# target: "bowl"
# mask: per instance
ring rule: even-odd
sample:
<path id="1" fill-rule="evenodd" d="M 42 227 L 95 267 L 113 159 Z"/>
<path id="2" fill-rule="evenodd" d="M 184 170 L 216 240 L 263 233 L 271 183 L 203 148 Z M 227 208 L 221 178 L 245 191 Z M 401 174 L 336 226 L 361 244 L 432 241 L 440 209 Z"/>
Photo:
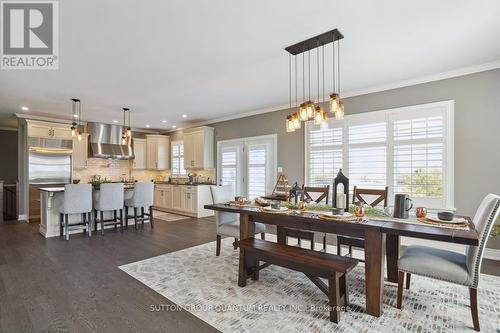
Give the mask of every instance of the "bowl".
<path id="1" fill-rule="evenodd" d="M 454 217 L 454 214 L 451 212 L 438 212 L 437 215 L 440 220 L 448 221 L 452 221 Z"/>

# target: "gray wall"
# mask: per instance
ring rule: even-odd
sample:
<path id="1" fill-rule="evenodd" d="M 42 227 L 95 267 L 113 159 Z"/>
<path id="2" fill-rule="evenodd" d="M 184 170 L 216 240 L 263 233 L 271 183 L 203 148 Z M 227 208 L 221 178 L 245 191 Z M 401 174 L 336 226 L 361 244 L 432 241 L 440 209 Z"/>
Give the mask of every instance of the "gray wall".
<path id="1" fill-rule="evenodd" d="M 17 180 L 18 169 L 17 165 L 18 161 L 18 135 L 17 131 L 7 130 L 0 130 L 0 155 L 2 160 L 0 163 L 0 180 L 4 180 L 6 184 L 7 183 L 15 183 Z"/>
<path id="2" fill-rule="evenodd" d="M 496 145 L 500 145 L 500 69 L 443 80 L 348 98 L 344 99 L 346 114 L 352 114 L 447 100 L 455 100 L 455 205 L 459 213 L 473 215 L 482 198 L 488 193 L 500 193 L 500 154 Z M 285 172 L 291 181 L 304 182 L 304 129 L 291 133 L 285 133 L 285 119 L 290 110 L 283 110 L 274 112 L 211 124 L 215 129 L 215 141 L 278 133 L 278 166 L 283 166 Z M 500 249 L 500 236 L 490 241 L 489 246 Z"/>

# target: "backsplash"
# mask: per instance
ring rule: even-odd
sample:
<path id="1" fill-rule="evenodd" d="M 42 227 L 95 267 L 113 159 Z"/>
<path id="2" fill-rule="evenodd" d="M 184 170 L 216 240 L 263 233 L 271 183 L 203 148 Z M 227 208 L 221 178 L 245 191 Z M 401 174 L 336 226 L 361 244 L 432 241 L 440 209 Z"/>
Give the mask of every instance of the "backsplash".
<path id="1" fill-rule="evenodd" d="M 96 174 L 114 181 L 119 181 L 122 177 L 129 178 L 129 161 L 125 160 L 106 159 L 96 158 L 89 158 L 87 161 L 87 167 L 83 169 L 77 169 L 73 171 L 73 179 L 80 179 L 81 184 L 89 182 L 92 176 Z M 132 170 L 131 174 L 134 179 L 140 181 L 148 181 L 158 176 L 164 177 L 168 175 L 167 171 L 137 170 Z"/>
<path id="2" fill-rule="evenodd" d="M 83 169 L 75 169 L 73 172 L 73 179 L 80 179 L 81 183 L 88 183 L 93 175 L 99 175 L 104 178 L 105 177 L 113 181 L 119 181 L 122 177 L 129 178 L 129 161 L 125 160 L 106 159 L 96 158 L 89 158 L 87 161 L 87 167 Z M 131 176 L 136 180 L 141 181 L 148 181 L 156 178 L 158 180 L 168 180 L 171 171 L 136 170 L 132 170 Z M 199 181 L 205 182 L 206 180 L 214 181 L 216 176 L 215 168 L 208 170 L 199 170 L 192 172 L 197 175 Z"/>

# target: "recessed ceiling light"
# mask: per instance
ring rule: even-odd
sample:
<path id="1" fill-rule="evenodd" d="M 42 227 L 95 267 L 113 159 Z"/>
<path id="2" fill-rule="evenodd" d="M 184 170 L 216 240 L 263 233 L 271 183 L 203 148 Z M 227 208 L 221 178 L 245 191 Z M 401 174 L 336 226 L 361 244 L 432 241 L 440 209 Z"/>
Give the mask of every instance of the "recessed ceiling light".
<path id="1" fill-rule="evenodd" d="M 177 126 L 176 125 L 172 125 L 172 128 L 176 128 Z"/>
<path id="2" fill-rule="evenodd" d="M 30 109 L 26 106 L 22 106 L 21 108 L 23 111 L 27 111 Z"/>
<path id="3" fill-rule="evenodd" d="M 182 118 L 187 118 L 187 116 L 188 115 L 184 114 L 183 113 Z"/>
<path id="4" fill-rule="evenodd" d="M 119 121 L 117 120 L 113 120 L 113 123 L 117 123 Z"/>
<path id="5" fill-rule="evenodd" d="M 148 124 L 144 126 L 147 128 L 149 128 L 151 126 Z"/>
<path id="6" fill-rule="evenodd" d="M 167 123 L 167 120 L 162 120 L 162 123 Z"/>

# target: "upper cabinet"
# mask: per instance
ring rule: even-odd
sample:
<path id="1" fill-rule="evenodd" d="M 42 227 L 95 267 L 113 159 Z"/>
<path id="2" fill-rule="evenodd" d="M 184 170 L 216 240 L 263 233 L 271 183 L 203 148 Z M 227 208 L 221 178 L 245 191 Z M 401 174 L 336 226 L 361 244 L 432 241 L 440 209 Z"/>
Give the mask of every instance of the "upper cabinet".
<path id="1" fill-rule="evenodd" d="M 146 169 L 146 139 L 133 138 L 133 143 L 134 158 L 133 163 L 133 169 L 139 170 Z"/>
<path id="2" fill-rule="evenodd" d="M 73 151 L 72 155 L 73 169 L 82 169 L 87 167 L 88 149 L 88 134 L 84 133 L 81 140 L 78 140 L 77 137 L 73 138 Z"/>
<path id="3" fill-rule="evenodd" d="M 49 123 L 34 121 L 28 121 L 28 136 L 31 137 L 52 138 L 57 139 L 72 139 L 71 130 L 71 125 L 67 124 L 61 124 Z"/>
<path id="4" fill-rule="evenodd" d="M 204 126 L 187 130 L 185 131 L 183 136 L 184 152 L 184 166 L 186 170 L 194 169 L 192 170 L 201 169 L 209 169 L 214 167 L 213 153 L 214 147 L 214 128 Z"/>
<path id="5" fill-rule="evenodd" d="M 168 136 L 160 135 L 146 135 L 146 165 L 147 169 L 154 170 L 169 170 L 169 148 L 170 150 L 169 138 Z"/>

